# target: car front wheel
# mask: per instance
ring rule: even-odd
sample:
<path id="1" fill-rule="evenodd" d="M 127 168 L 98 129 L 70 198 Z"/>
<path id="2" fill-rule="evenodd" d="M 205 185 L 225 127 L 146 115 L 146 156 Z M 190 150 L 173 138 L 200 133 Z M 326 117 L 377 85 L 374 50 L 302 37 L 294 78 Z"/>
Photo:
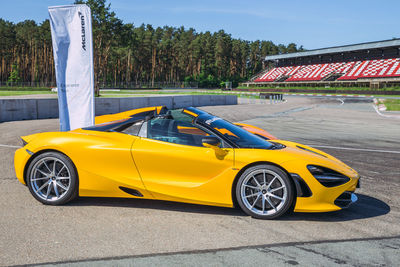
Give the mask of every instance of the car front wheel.
<path id="1" fill-rule="evenodd" d="M 255 218 L 266 219 L 274 219 L 286 213 L 293 203 L 294 197 L 294 190 L 290 179 L 286 173 L 281 169 L 273 165 L 258 165 L 249 168 L 243 172 L 238 181 L 236 187 L 236 195 L 237 201 L 242 210 L 249 215 Z"/>

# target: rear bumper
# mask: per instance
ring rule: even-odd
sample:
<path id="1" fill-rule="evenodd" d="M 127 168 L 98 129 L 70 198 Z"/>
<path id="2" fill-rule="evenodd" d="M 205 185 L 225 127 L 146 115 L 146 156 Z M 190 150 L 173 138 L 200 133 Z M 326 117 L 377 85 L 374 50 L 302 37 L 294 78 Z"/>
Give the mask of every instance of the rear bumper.
<path id="1" fill-rule="evenodd" d="M 16 175 L 16 176 L 18 179 L 22 184 L 26 184 L 24 178 L 24 172 L 26 164 L 28 161 L 31 155 L 28 153 L 24 147 L 20 148 L 21 149 L 16 150 L 14 157 L 14 167 Z"/>

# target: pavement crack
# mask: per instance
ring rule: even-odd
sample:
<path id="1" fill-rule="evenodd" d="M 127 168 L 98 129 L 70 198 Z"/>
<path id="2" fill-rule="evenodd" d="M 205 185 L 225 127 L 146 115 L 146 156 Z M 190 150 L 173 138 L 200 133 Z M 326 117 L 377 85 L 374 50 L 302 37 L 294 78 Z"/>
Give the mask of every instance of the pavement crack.
<path id="1" fill-rule="evenodd" d="M 331 256 L 327 254 L 319 252 L 313 249 L 307 248 L 300 246 L 294 246 L 297 248 L 305 251 L 311 253 L 319 255 L 330 260 L 332 260 L 337 264 L 346 264 L 348 263 L 344 260 L 337 258 Z"/>
<path id="2" fill-rule="evenodd" d="M 313 106 L 311 107 L 303 107 L 293 108 L 285 111 L 279 112 L 278 112 L 271 114 L 263 116 L 258 116 L 254 118 L 265 118 L 278 117 L 285 116 L 292 113 L 299 112 L 312 109 L 316 107 L 317 106 Z"/>
<path id="3" fill-rule="evenodd" d="M 289 260 L 284 262 L 287 264 L 292 265 L 299 265 L 299 262 L 298 262 L 294 260 Z"/>
<path id="4" fill-rule="evenodd" d="M 289 255 L 286 255 L 282 253 L 266 247 L 262 247 L 264 248 L 257 248 L 257 251 L 264 253 L 271 253 L 271 252 L 279 255 L 285 258 L 289 258 L 290 259 L 295 260 L 296 258 Z"/>

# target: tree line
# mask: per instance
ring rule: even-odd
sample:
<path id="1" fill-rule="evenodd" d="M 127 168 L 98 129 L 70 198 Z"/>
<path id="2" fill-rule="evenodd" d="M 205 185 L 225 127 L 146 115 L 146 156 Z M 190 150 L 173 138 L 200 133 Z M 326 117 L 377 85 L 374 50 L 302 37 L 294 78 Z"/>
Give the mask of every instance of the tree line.
<path id="1" fill-rule="evenodd" d="M 76 4 L 85 3 L 91 7 L 92 15 L 95 81 L 99 84 L 109 83 L 156 82 L 164 82 L 193 81 L 198 82 L 200 87 L 218 87 L 221 82 L 229 80 L 237 83 L 246 80 L 263 69 L 263 58 L 267 55 L 271 55 L 295 52 L 303 50 L 302 46 L 298 47 L 293 43 L 286 45 L 280 44 L 276 45 L 271 41 L 248 41 L 234 38 L 223 30 L 216 32 L 196 32 L 194 28 L 174 27 L 165 26 L 155 28 L 150 24 L 137 26 L 131 23 L 125 23 L 117 17 L 105 0 L 75 1 Z M 0 81 L 21 82 L 32 82 L 55 83 L 55 75 L 49 19 L 37 24 L 34 20 L 27 20 L 17 23 L 7 21 L 0 18 Z"/>

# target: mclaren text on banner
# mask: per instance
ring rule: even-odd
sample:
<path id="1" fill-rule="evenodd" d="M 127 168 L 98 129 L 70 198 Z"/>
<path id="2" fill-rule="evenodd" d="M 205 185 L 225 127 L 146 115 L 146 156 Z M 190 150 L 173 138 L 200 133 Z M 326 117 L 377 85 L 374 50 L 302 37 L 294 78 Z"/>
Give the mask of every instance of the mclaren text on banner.
<path id="1" fill-rule="evenodd" d="M 90 8 L 85 5 L 70 5 L 68 6 L 57 6 L 48 8 L 50 19 L 51 31 L 55 65 L 58 94 L 60 125 L 61 131 L 66 131 L 87 126 L 94 125 L 94 93 L 93 58 L 92 29 Z"/>

